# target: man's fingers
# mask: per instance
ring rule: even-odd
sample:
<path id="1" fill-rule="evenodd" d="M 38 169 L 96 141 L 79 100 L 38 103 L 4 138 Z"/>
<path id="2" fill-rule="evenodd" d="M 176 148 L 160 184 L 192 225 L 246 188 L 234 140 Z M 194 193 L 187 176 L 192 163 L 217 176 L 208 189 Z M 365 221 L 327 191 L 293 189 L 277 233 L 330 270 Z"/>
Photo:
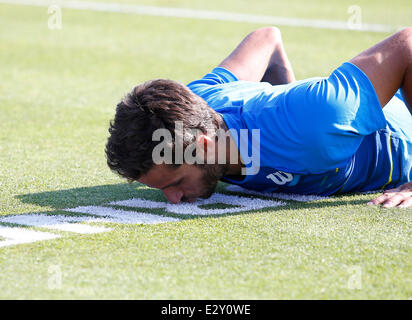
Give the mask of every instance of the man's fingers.
<path id="1" fill-rule="evenodd" d="M 401 193 L 396 193 L 390 197 L 382 203 L 382 206 L 386 208 L 391 208 L 397 206 L 405 200 L 408 198 L 403 194 Z"/>
<path id="2" fill-rule="evenodd" d="M 399 208 L 403 208 L 412 207 L 412 197 L 408 197 L 410 198 L 405 199 L 402 203 L 398 205 Z"/>
<path id="3" fill-rule="evenodd" d="M 380 204 L 387 200 L 388 199 L 392 196 L 394 195 L 390 193 L 385 193 L 376 198 L 372 200 L 367 204 L 370 205 L 375 205 Z"/>
<path id="4" fill-rule="evenodd" d="M 385 193 L 369 202 L 368 205 L 379 205 L 379 204 L 386 208 L 391 208 L 396 206 L 401 207 L 411 207 L 412 205 L 412 193 L 410 192 L 388 192 L 389 190 Z"/>
<path id="5" fill-rule="evenodd" d="M 401 208 L 408 207 L 412 207 L 412 182 L 408 182 L 396 188 L 387 190 L 383 194 L 367 203 L 370 205 L 376 205 L 381 204 L 384 208 L 389 208 L 397 206 Z"/>

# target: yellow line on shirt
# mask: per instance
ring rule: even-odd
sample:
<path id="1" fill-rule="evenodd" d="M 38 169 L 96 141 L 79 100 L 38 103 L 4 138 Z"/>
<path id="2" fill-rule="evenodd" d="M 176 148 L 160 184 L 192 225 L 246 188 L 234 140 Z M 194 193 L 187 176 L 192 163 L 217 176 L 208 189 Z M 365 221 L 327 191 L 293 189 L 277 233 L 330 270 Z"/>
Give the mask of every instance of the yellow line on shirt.
<path id="1" fill-rule="evenodd" d="M 388 135 L 389 144 L 389 148 L 390 162 L 391 166 L 389 176 L 388 182 L 381 188 L 384 189 L 385 189 L 386 186 L 392 182 L 393 166 L 392 152 L 391 135 L 391 131 L 389 131 L 389 137 Z"/>

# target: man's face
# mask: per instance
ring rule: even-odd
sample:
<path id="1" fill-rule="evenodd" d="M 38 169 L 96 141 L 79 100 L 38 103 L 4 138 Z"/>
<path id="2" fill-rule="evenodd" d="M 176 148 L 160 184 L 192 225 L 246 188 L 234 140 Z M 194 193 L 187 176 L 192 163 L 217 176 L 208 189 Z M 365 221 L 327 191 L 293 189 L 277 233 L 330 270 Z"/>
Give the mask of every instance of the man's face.
<path id="1" fill-rule="evenodd" d="M 198 198 L 209 198 L 213 193 L 219 180 L 225 174 L 225 167 L 222 165 L 208 164 L 200 166 L 201 165 L 192 165 L 184 164 L 176 168 L 162 164 L 160 165 L 156 165 L 145 174 L 138 181 L 150 187 L 160 189 L 171 203 L 188 202 L 193 202 Z"/>

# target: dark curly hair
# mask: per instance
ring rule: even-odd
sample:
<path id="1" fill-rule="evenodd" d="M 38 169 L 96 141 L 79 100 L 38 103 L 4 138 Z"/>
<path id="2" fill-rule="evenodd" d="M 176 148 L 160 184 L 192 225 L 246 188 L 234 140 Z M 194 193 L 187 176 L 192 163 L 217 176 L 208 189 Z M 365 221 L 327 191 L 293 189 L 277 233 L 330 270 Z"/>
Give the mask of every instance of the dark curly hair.
<path id="1" fill-rule="evenodd" d="M 114 120 L 110 122 L 109 135 L 105 151 L 109 168 L 132 183 L 153 167 L 152 153 L 154 148 L 159 142 L 152 139 L 153 131 L 163 128 L 168 130 L 172 135 L 173 141 L 175 141 L 174 130 L 176 121 L 181 121 L 184 129 L 200 130 L 204 133 L 211 129 L 216 131 L 219 126 L 219 114 L 209 107 L 207 103 L 185 86 L 175 81 L 160 79 L 148 81 L 133 88 L 117 106 Z M 189 141 L 182 137 L 184 149 L 193 141 L 193 136 Z"/>

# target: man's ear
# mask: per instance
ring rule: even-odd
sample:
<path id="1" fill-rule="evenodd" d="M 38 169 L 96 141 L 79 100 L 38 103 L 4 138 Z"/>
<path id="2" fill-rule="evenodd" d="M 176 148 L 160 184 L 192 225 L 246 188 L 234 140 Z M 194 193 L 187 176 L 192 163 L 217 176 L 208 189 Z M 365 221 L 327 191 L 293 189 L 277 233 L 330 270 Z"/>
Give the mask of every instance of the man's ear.
<path id="1" fill-rule="evenodd" d="M 202 163 L 215 163 L 215 159 L 216 145 L 215 140 L 204 134 L 201 134 L 197 136 L 196 140 L 196 144 L 197 150 L 196 154 L 199 161 L 205 161 Z"/>

